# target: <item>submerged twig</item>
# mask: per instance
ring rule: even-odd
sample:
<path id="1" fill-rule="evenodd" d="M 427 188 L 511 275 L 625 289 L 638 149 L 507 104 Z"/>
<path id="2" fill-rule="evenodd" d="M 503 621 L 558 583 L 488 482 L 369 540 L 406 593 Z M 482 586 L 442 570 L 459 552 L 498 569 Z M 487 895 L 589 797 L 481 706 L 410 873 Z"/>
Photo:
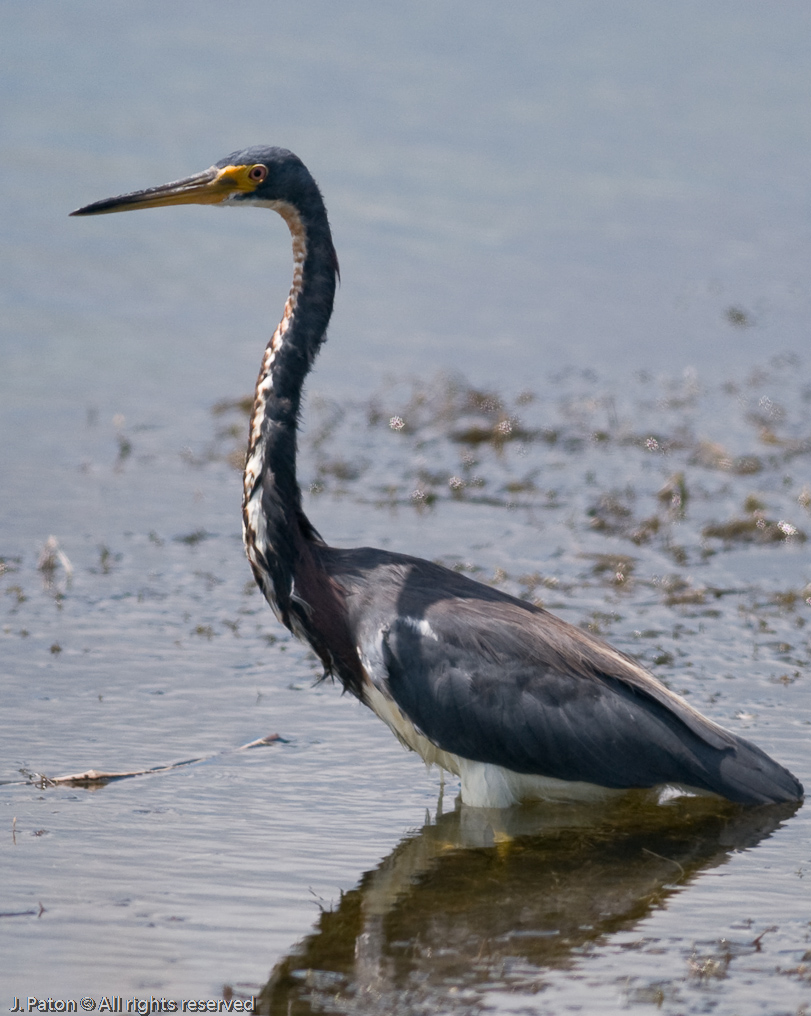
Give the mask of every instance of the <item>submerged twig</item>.
<path id="1" fill-rule="evenodd" d="M 30 774 L 30 780 L 43 788 L 62 785 L 73 786 L 84 786 L 101 785 L 114 781 L 165 772 L 207 761 L 219 756 L 276 743 L 289 743 L 283 738 L 275 733 L 242 745 L 235 749 L 227 749 L 207 755 L 191 758 L 147 768 L 122 771 L 101 771 L 94 769 L 89 769 L 84 772 L 55 777 L 49 777 L 43 774 Z"/>

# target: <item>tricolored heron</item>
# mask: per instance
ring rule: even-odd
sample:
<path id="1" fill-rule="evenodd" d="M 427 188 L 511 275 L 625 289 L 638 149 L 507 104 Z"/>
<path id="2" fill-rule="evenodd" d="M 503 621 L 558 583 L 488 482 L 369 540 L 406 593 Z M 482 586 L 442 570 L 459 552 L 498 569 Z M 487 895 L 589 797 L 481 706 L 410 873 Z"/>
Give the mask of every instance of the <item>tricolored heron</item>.
<path id="1" fill-rule="evenodd" d="M 296 435 L 303 383 L 326 336 L 334 299 L 338 264 L 323 198 L 313 177 L 297 156 L 282 148 L 256 147 L 233 153 L 202 173 L 168 184 L 92 203 L 71 214 L 91 215 L 185 203 L 251 205 L 273 209 L 285 219 L 292 236 L 294 274 L 282 319 L 265 350 L 255 390 L 244 475 L 243 528 L 246 551 L 256 580 L 280 622 L 315 650 L 326 671 L 384 720 L 404 745 L 460 778 L 462 801 L 472 806 L 503 807 L 525 799 L 600 799 L 622 790 L 675 785 L 749 804 L 800 800 L 804 790 L 796 778 L 756 746 L 707 719 L 625 654 L 533 605 L 423 559 L 367 548 L 329 548 L 305 515 L 296 474 Z"/>

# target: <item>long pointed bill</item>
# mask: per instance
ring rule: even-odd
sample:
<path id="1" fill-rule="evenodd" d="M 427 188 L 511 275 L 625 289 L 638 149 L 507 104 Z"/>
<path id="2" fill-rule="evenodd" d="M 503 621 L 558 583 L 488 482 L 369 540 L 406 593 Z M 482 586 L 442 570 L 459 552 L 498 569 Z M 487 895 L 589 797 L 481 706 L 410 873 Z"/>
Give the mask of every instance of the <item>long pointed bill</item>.
<path id="1" fill-rule="evenodd" d="M 236 194 L 253 192 L 257 186 L 257 181 L 249 177 L 254 165 L 230 165 L 223 168 L 214 167 L 201 173 L 167 184 L 98 201 L 73 211 L 72 216 L 96 215 L 123 211 L 190 203 L 203 204 L 221 203 Z"/>

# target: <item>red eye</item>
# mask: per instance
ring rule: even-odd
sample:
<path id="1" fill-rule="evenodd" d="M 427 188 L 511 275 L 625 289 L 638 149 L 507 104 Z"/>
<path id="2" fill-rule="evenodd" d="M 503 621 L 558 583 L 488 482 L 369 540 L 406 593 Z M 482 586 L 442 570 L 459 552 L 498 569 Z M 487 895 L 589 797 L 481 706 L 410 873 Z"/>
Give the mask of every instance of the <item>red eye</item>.
<path id="1" fill-rule="evenodd" d="M 257 183 L 261 183 L 267 177 L 267 167 L 261 164 L 257 164 L 251 168 L 248 174 L 249 179 Z"/>

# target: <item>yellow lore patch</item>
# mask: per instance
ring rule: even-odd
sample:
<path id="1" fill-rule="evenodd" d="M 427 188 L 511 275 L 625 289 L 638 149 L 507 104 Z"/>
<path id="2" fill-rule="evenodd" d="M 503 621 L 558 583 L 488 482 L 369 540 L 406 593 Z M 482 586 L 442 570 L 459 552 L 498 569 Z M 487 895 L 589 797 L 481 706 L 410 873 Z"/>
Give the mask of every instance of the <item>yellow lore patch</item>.
<path id="1" fill-rule="evenodd" d="M 228 193 L 238 192 L 243 193 L 250 193 L 256 190 L 259 182 L 250 178 L 249 174 L 254 169 L 256 164 L 236 165 L 228 166 L 220 170 L 211 187 L 221 186 L 226 189 Z"/>

